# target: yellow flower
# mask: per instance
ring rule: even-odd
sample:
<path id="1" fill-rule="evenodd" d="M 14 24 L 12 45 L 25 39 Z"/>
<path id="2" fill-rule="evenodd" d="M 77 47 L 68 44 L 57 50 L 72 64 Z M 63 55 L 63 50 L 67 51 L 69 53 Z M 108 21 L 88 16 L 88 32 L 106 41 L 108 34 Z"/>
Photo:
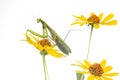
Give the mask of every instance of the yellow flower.
<path id="1" fill-rule="evenodd" d="M 114 15 L 112 14 L 110 14 L 107 16 L 102 20 L 101 20 L 103 16 L 103 13 L 99 14 L 99 16 L 95 15 L 97 14 L 91 13 L 90 17 L 86 18 L 85 16 L 81 15 L 82 16 L 77 16 L 73 15 L 76 19 L 71 25 L 79 24 L 81 26 L 85 24 L 87 24 L 92 26 L 96 28 L 96 29 L 100 27 L 99 25 L 101 24 L 102 25 L 116 25 L 117 24 L 117 20 L 110 20 L 112 19 Z"/>
<path id="2" fill-rule="evenodd" d="M 41 52 L 42 51 L 46 54 L 48 54 L 57 58 L 65 57 L 65 55 L 58 50 L 54 48 L 56 47 L 50 43 L 49 39 L 45 38 L 39 39 L 41 38 L 36 38 L 36 37 L 26 33 L 25 35 L 26 39 L 27 42 L 32 45 L 36 48 Z"/>
<path id="3" fill-rule="evenodd" d="M 90 74 L 87 79 L 88 80 L 112 80 L 110 77 L 118 75 L 118 73 L 117 72 L 111 73 L 107 73 L 112 70 L 112 67 L 110 66 L 106 66 L 106 60 L 102 60 L 100 63 L 96 63 L 92 64 L 88 61 L 86 60 L 84 60 L 84 63 L 82 63 L 78 61 L 77 60 L 78 64 L 72 64 L 79 67 L 80 67 L 84 69 L 84 71 L 82 71 L 76 70 L 77 73 L 88 74 Z"/>

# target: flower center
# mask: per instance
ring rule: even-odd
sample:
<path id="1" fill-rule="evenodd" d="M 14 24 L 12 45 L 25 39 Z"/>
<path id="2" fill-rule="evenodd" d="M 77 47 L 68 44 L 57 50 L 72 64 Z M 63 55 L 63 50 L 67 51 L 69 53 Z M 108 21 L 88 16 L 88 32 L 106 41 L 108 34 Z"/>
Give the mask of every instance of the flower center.
<path id="1" fill-rule="evenodd" d="M 100 76 L 104 73 L 103 70 L 103 69 L 100 64 L 96 63 L 92 65 L 89 67 L 89 72 L 94 75 L 96 76 Z"/>
<path id="2" fill-rule="evenodd" d="M 88 20 L 90 23 L 99 23 L 100 21 L 99 17 L 95 16 L 97 15 L 93 15 L 89 17 Z"/>
<path id="3" fill-rule="evenodd" d="M 49 40 L 47 39 L 42 39 L 41 41 L 40 39 L 40 43 L 43 47 L 46 46 L 51 46 L 51 44 Z"/>

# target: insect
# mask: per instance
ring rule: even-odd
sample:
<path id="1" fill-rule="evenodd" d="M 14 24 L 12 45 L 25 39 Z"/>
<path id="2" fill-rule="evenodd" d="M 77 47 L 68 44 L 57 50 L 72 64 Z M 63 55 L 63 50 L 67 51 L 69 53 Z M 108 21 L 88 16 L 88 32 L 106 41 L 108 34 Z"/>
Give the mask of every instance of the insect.
<path id="1" fill-rule="evenodd" d="M 55 31 L 56 30 L 54 30 L 49 26 L 48 25 L 46 22 L 39 18 L 38 20 L 37 18 L 37 23 L 40 23 L 41 21 L 43 32 L 43 33 L 41 36 L 40 34 L 28 29 L 27 31 L 28 31 L 34 35 L 42 38 L 46 38 L 49 37 L 48 32 L 48 30 L 51 36 L 51 38 L 56 44 L 61 51 L 67 55 L 69 55 L 70 52 L 71 54 L 71 49 L 69 47 L 64 41 Z"/>

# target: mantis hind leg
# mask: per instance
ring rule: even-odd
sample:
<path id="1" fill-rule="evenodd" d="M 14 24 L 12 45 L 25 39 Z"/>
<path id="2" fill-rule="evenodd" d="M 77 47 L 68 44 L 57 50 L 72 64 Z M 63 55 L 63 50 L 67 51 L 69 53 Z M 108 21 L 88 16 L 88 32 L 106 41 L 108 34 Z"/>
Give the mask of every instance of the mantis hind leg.
<path id="1" fill-rule="evenodd" d="M 82 30 L 71 29 L 70 31 L 69 29 L 64 39 L 62 40 L 65 41 L 66 40 L 71 31 L 80 31 Z"/>

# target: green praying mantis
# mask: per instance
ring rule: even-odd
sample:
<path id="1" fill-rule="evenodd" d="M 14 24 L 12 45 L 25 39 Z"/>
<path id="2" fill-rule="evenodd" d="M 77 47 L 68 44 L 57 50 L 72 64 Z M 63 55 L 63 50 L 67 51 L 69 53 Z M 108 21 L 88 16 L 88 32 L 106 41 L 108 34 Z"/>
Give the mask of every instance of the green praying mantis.
<path id="1" fill-rule="evenodd" d="M 69 55 L 70 52 L 71 54 L 71 49 L 69 47 L 64 41 L 55 31 L 55 30 L 52 29 L 46 22 L 39 18 L 38 20 L 37 18 L 37 23 L 40 23 L 41 21 L 43 32 L 43 33 L 41 36 L 39 33 L 35 32 L 32 30 L 28 29 L 27 31 L 31 33 L 36 36 L 43 38 L 47 38 L 50 37 L 55 43 L 61 51 L 67 55 Z M 48 32 L 49 30 L 49 34 L 50 32 L 51 37 L 49 36 Z"/>

